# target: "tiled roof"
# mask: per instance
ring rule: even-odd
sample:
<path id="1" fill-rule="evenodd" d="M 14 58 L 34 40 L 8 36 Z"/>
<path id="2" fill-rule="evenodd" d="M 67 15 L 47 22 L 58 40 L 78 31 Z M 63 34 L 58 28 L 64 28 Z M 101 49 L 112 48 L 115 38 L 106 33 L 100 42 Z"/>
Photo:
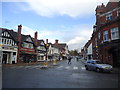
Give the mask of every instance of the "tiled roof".
<path id="1" fill-rule="evenodd" d="M 112 10 L 118 7 L 120 7 L 120 2 L 108 2 L 108 3 L 105 8 L 105 12 L 111 11 Z"/>
<path id="2" fill-rule="evenodd" d="M 65 43 L 61 43 L 59 44 L 53 44 L 53 46 L 58 48 L 61 49 L 65 48 L 66 46 L 66 44 Z"/>
<path id="3" fill-rule="evenodd" d="M 3 28 L 1 28 L 2 30 L 2 32 L 7 31 L 12 37 L 16 42 L 18 42 L 17 37 L 18 33 L 12 30 L 7 29 Z M 29 35 L 25 35 L 21 34 L 21 42 L 23 42 L 27 39 L 25 38 L 32 37 Z M 32 38 L 32 40 L 33 40 L 33 39 Z M 34 42 L 33 41 L 33 43 L 34 43 Z"/>
<path id="4" fill-rule="evenodd" d="M 16 42 L 17 42 L 17 32 L 13 31 L 14 30 L 9 30 L 4 28 L 0 28 L 2 29 L 2 32 L 7 31 Z"/>

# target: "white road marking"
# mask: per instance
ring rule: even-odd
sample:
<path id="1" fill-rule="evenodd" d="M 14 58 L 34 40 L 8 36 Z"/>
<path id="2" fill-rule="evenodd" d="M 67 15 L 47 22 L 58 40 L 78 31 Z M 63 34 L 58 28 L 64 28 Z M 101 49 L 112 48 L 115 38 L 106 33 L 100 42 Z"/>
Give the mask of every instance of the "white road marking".
<path id="1" fill-rule="evenodd" d="M 64 66 L 58 66 L 60 67 L 56 67 L 58 68 L 62 68 Z"/>
<path id="2" fill-rule="evenodd" d="M 68 69 L 71 67 L 68 66 L 64 68 Z"/>
<path id="3" fill-rule="evenodd" d="M 81 67 L 82 70 L 85 70 L 85 67 Z"/>
<path id="4" fill-rule="evenodd" d="M 73 69 L 78 69 L 78 67 L 74 66 Z"/>

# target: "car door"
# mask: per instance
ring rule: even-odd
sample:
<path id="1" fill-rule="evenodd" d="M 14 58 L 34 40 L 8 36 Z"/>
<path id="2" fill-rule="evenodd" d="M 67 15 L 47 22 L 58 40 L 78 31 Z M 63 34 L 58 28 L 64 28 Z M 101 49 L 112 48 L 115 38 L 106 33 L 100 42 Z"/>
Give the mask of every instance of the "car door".
<path id="1" fill-rule="evenodd" d="M 88 62 L 86 64 L 88 69 L 90 69 L 90 61 L 86 61 Z"/>
<path id="2" fill-rule="evenodd" d="M 90 64 L 90 70 L 94 70 L 95 66 L 95 62 L 93 61 L 91 61 Z"/>

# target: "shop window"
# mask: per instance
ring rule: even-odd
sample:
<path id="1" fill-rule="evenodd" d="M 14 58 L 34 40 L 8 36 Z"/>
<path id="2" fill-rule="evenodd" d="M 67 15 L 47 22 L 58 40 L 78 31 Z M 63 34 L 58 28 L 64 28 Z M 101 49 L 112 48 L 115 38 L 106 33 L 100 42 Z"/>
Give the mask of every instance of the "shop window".
<path id="1" fill-rule="evenodd" d="M 104 31 L 104 41 L 109 41 L 109 39 L 108 30 Z"/>
<path id="2" fill-rule="evenodd" d="M 112 20 L 112 13 L 110 13 L 106 15 L 106 20 Z"/>
<path id="3" fill-rule="evenodd" d="M 117 26 L 116 28 L 112 28 L 111 31 L 111 38 L 112 40 L 119 39 L 119 31 Z"/>

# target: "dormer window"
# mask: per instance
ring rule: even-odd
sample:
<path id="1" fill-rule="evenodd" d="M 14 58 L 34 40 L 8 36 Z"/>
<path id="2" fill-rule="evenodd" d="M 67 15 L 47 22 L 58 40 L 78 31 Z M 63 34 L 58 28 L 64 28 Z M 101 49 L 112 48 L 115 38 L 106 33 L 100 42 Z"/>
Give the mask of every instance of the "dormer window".
<path id="1" fill-rule="evenodd" d="M 112 13 L 110 13 L 106 15 L 106 20 L 112 20 Z"/>

